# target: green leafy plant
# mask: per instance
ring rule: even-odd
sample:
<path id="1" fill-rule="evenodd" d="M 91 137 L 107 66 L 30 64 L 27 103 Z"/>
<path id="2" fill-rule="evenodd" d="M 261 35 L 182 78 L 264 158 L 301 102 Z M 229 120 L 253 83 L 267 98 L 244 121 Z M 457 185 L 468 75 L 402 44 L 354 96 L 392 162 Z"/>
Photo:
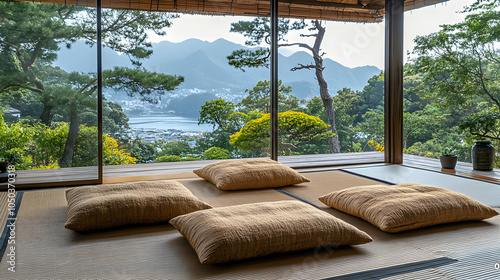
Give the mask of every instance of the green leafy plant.
<path id="1" fill-rule="evenodd" d="M 327 139 L 332 134 L 328 130 L 329 126 L 318 117 L 312 116 L 300 112 L 286 111 L 278 114 L 278 120 L 279 126 L 278 131 L 280 143 L 280 147 L 284 150 L 285 154 L 289 155 L 292 149 L 297 149 L 304 142 L 312 140 L 322 140 Z M 270 140 L 269 136 L 270 126 L 270 114 L 263 114 L 260 118 L 250 121 L 239 131 L 230 136 L 230 144 L 244 151 L 256 150 L 255 156 L 260 154 L 265 156 L 270 146 Z"/>
<path id="2" fill-rule="evenodd" d="M 230 152 L 230 151 L 227 150 L 222 148 L 216 147 L 212 147 L 204 152 L 202 157 L 208 160 L 219 159 L 230 159 L 232 156 Z"/>
<path id="3" fill-rule="evenodd" d="M 184 160 L 179 156 L 172 155 L 170 156 L 161 156 L 155 161 L 158 162 L 178 162 Z"/>
<path id="4" fill-rule="evenodd" d="M 456 155 L 456 150 L 452 147 L 446 147 L 442 150 L 441 154 L 445 156 L 451 156 Z"/>

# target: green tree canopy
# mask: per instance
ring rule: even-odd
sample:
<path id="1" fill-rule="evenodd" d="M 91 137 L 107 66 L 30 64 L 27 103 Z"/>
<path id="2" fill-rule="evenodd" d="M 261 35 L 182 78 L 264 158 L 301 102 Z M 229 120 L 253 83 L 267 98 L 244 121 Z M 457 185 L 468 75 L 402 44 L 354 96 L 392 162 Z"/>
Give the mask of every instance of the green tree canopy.
<path id="1" fill-rule="evenodd" d="M 192 151 L 187 138 L 182 137 L 176 141 L 170 141 L 160 140 L 156 142 L 156 145 L 159 149 L 158 156 L 186 156 L 192 154 Z"/>
<path id="2" fill-rule="evenodd" d="M 244 113 L 236 111 L 236 106 L 233 102 L 222 99 L 215 99 L 208 101 L 203 105 L 201 107 L 200 114 L 200 118 L 197 124 L 204 124 L 202 123 L 212 124 L 215 131 L 218 131 L 222 133 L 233 133 L 240 130 L 246 123 L 251 117 Z"/>
<path id="3" fill-rule="evenodd" d="M 318 118 L 304 113 L 288 111 L 278 114 L 279 129 L 278 127 L 279 140 L 284 154 L 290 154 L 290 148 L 294 149 L 305 141 L 326 139 L 331 135 L 328 131 L 328 125 Z M 269 149 L 270 145 L 269 135 L 270 133 L 270 114 L 264 114 L 260 118 L 249 121 L 242 129 L 231 136 L 230 143 L 235 146 L 243 150 L 255 150 L 258 152 L 266 154 L 266 149 Z"/>
<path id="4" fill-rule="evenodd" d="M 212 147 L 207 150 L 203 152 L 203 158 L 207 160 L 222 159 L 228 159 L 232 158 L 231 152 L 225 149 L 217 147 Z"/>
<path id="5" fill-rule="evenodd" d="M 15 2 L 0 2 L 0 49 L 1 53 L 0 76 L 0 94 L 11 94 L 26 91 L 31 91 L 40 94 L 40 99 L 44 107 L 40 118 L 45 125 L 51 124 L 56 94 L 46 87 L 46 67 L 56 60 L 61 43 L 65 43 L 68 48 L 78 40 L 84 40 L 91 45 L 96 43 L 96 9 L 76 6 L 39 3 Z M 173 15 L 166 13 L 145 12 L 126 10 L 104 9 L 102 15 L 104 19 L 102 28 L 103 36 L 103 43 L 110 48 L 128 55 L 134 64 L 140 65 L 140 60 L 148 57 L 152 54 L 151 45 L 147 40 L 147 31 L 152 31 L 160 35 L 165 34 L 164 28 L 170 26 Z"/>
<path id="6" fill-rule="evenodd" d="M 369 109 L 373 109 L 379 106 L 384 106 L 384 71 L 379 74 L 375 75 L 369 79 L 367 85 L 358 93 L 359 97 L 353 106 L 356 108 L 354 113 L 356 116 L 355 121 L 359 123 L 363 121 L 363 116 Z"/>
<path id="7" fill-rule="evenodd" d="M 426 97 L 441 107 L 454 106 L 471 113 L 469 117 L 463 124 L 462 128 L 469 131 L 474 135 L 496 139 L 500 139 L 494 132 L 499 130 L 498 123 L 487 122 L 481 121 L 491 117 L 496 117 L 500 109 L 500 56 L 499 42 L 500 36 L 500 0 L 479 0 L 463 10 L 468 13 L 464 21 L 456 24 L 443 24 L 440 31 L 424 36 L 420 36 L 415 39 L 416 46 L 413 53 L 419 56 L 413 60 L 413 72 L 422 74 L 427 87 Z M 480 110 L 476 105 L 484 101 L 489 105 Z"/>
<path id="8" fill-rule="evenodd" d="M 410 143 L 421 142 L 427 139 L 431 139 L 436 132 L 442 129 L 444 125 L 446 125 L 445 119 L 446 115 L 436 107 L 429 104 L 423 110 L 419 110 L 414 112 L 404 112 L 403 115 L 403 149 L 407 149 L 410 145 Z"/>
<path id="9" fill-rule="evenodd" d="M 356 112 L 357 110 L 356 104 L 360 98 L 359 93 L 347 88 L 342 88 L 344 89 L 338 91 L 336 96 L 333 97 L 333 101 L 336 112 L 336 121 L 339 140 L 341 144 L 341 151 L 355 151 L 354 142 L 358 141 L 357 140 L 357 133 L 355 124 L 355 120 L 357 116 Z"/>
<path id="10" fill-rule="evenodd" d="M 257 110 L 264 113 L 270 113 L 270 81 L 260 81 L 251 89 L 244 90 L 248 95 L 238 104 L 239 110 L 245 113 L 248 113 L 252 111 Z M 297 111 L 301 110 L 298 98 L 291 94 L 292 90 L 292 87 L 283 85 L 282 81 L 280 79 L 278 82 L 278 108 L 279 112 L 291 111 L 292 110 Z"/>
<path id="11" fill-rule="evenodd" d="M 139 139 L 135 139 L 129 142 L 128 142 L 126 146 L 126 150 L 130 151 L 131 156 L 136 158 L 137 159 L 137 163 L 154 163 L 157 157 L 157 152 L 156 145 L 151 143 L 144 142 L 143 140 Z"/>
<path id="12" fill-rule="evenodd" d="M 203 105 L 201 107 L 199 120 L 197 125 L 204 124 L 212 124 L 214 129 L 218 127 L 224 130 L 228 128 L 229 124 L 228 121 L 231 114 L 235 113 L 235 109 L 236 107 L 233 102 L 222 99 L 215 99 L 208 101 Z"/>

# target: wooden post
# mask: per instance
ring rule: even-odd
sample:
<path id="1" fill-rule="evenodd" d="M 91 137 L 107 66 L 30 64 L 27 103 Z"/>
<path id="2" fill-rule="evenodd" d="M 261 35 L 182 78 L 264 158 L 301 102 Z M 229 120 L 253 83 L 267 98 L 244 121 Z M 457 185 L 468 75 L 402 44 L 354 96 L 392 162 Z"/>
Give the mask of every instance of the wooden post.
<path id="1" fill-rule="evenodd" d="M 385 162 L 390 163 L 399 164 L 403 162 L 403 51 L 404 21 L 404 0 L 386 0 L 385 13 L 386 28 L 385 33 Z"/>
<path id="2" fill-rule="evenodd" d="M 270 15 L 271 39 L 270 60 L 271 75 L 270 79 L 271 83 L 270 95 L 270 141 L 271 159 L 277 161 L 278 159 L 278 90 L 278 0 L 270 0 Z"/>
<path id="3" fill-rule="evenodd" d="M 98 114 L 98 156 L 98 176 L 97 180 L 100 185 L 103 181 L 103 144 L 102 137 L 103 133 L 102 118 L 102 80 L 102 12 L 102 0 L 96 0 L 97 18 L 97 56 L 97 75 L 98 91 L 97 96 L 98 102 L 97 106 Z"/>

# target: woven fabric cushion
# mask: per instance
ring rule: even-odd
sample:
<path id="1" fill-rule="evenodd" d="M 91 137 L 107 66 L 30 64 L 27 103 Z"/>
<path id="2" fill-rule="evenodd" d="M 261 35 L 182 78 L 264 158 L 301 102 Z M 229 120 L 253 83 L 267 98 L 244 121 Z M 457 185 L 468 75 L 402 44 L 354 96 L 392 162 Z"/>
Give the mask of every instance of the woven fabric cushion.
<path id="1" fill-rule="evenodd" d="M 201 263 L 206 264 L 221 263 L 276 253 L 313 248 L 328 245 L 355 245 L 371 242 L 370 236 L 351 225 L 327 213 L 307 204 L 297 201 L 278 201 L 274 202 L 256 203 L 216 208 L 192 213 L 176 217 L 169 221 L 189 242 L 196 252 Z"/>
<path id="2" fill-rule="evenodd" d="M 394 233 L 438 224 L 462 221 L 487 219 L 498 214 L 495 210 L 465 195 L 441 188 L 411 183 L 405 183 L 391 186 L 375 185 L 354 187 L 330 193 L 319 198 L 320 201 L 329 206 L 365 220 L 371 223 L 384 231 Z"/>
<path id="3" fill-rule="evenodd" d="M 235 160 L 226 160 L 214 163 L 193 171 L 197 175 L 206 180 L 216 185 L 219 189 L 226 190 L 257 189 L 262 188 L 278 187 L 306 182 L 309 182 L 309 180 L 291 168 L 271 159 L 237 159 Z"/>
<path id="4" fill-rule="evenodd" d="M 132 224 L 144 224 L 165 222 L 176 216 L 193 212 L 198 210 L 212 208 L 210 205 L 200 200 L 181 184 L 175 181 L 163 180 L 161 181 L 149 181 L 77 187 L 66 191 L 66 197 L 68 204 L 68 212 L 65 227 L 77 231 L 94 230 Z"/>

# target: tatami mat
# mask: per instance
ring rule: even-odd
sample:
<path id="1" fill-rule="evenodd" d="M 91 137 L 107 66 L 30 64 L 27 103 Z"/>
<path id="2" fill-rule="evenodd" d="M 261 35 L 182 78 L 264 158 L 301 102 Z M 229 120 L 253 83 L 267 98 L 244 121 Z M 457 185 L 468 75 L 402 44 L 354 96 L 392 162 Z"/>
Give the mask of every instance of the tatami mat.
<path id="1" fill-rule="evenodd" d="M 445 257 L 435 259 L 394 266 L 390 266 L 379 269 L 371 270 L 339 276 L 329 278 L 324 280 L 357 280 L 361 279 L 365 280 L 378 279 L 384 279 L 390 277 L 404 277 L 409 274 L 414 272 L 418 272 L 423 270 L 434 269 L 443 266 L 449 265 L 458 261 L 456 260 Z"/>
<path id="2" fill-rule="evenodd" d="M 431 254 L 458 260 L 456 262 L 435 268 L 390 277 L 391 272 L 382 278 L 366 278 L 370 279 L 482 279 L 500 279 L 500 270 L 494 269 L 495 263 L 500 263 L 500 215 L 484 221 L 452 223 L 434 226 L 393 234 L 382 231 L 363 220 L 328 207 L 319 201 L 317 197 L 332 191 L 350 187 L 354 184 L 363 185 L 384 184 L 365 177 L 361 180 L 351 180 L 353 174 L 341 171 L 330 171 L 332 172 L 304 173 L 314 184 L 309 183 L 298 186 L 292 186 L 281 188 L 292 194 L 308 200 L 322 209 L 368 233 L 374 239 L 374 243 L 378 242 L 384 244 L 388 247 L 392 247 L 394 243 L 403 242 L 408 248 L 417 248 Z M 496 212 L 500 212 L 500 208 L 495 208 Z M 466 178 L 456 177 L 460 179 L 471 180 Z M 391 266 L 388 262 L 387 267 Z"/>
<path id="3" fill-rule="evenodd" d="M 139 175 L 131 176 L 111 177 L 107 177 L 103 178 L 103 183 L 116 183 L 125 182 L 140 181 L 163 180 L 176 180 L 190 178 L 198 178 L 198 176 L 192 172 L 186 172 L 184 173 L 179 173 L 159 174 L 155 174 Z"/>
<path id="4" fill-rule="evenodd" d="M 500 247 L 491 247 L 493 248 L 483 249 L 473 253 L 459 256 L 458 261 L 445 266 L 433 268 L 387 278 L 383 279 L 391 280 L 414 279 L 441 279 L 446 280 L 450 279 L 457 280 L 455 279 L 478 280 L 496 280 L 500 279 L 500 270 L 495 268 L 495 264 L 498 264 L 500 259 Z"/>
<path id="5" fill-rule="evenodd" d="M 455 175 L 432 171 L 411 167 L 399 165 L 384 165 L 386 166 L 350 168 L 345 170 L 352 173 L 374 179 L 389 182 L 393 184 L 406 183 L 418 183 L 440 187 L 464 194 L 485 204 L 491 207 L 500 207 L 500 184 L 496 183 L 483 181 L 476 179 Z"/>
<path id="6" fill-rule="evenodd" d="M 247 190 L 233 191 L 224 191 L 217 188 L 209 182 L 203 179 L 198 178 L 196 179 L 191 179 L 177 180 L 190 190 L 194 195 L 207 202 L 213 206 L 218 207 L 261 202 L 284 200 L 292 200 L 294 199 L 284 194 L 279 193 L 272 189 Z"/>
<path id="7" fill-rule="evenodd" d="M 15 274 L 8 274 L 6 262 L 0 264 L 1 279 L 30 279 L 37 278 L 78 279 L 83 277 L 89 279 L 319 279 L 393 265 L 433 259 L 440 256 L 417 248 L 407 247 L 404 242 L 393 242 L 389 248 L 385 242 L 375 242 L 358 246 L 346 247 L 327 247 L 271 256 L 222 265 L 201 265 L 194 251 L 186 240 L 170 225 L 161 225 L 125 228 L 85 234 L 80 234 L 64 228 L 67 207 L 63 189 L 26 192 L 18 216 L 16 253 L 18 257 L 17 270 Z M 247 191 L 227 192 L 219 190 L 209 183 L 201 179 L 179 180 L 199 197 L 215 206 L 221 206 L 245 203 L 293 199 L 272 189 Z M 356 181 L 356 175 L 351 178 Z"/>
<path id="8" fill-rule="evenodd" d="M 301 173 L 310 180 L 310 182 L 292 186 L 283 187 L 278 189 L 292 193 L 292 194 L 311 202 L 316 205 L 326 206 L 318 200 L 319 196 L 343 189 L 356 186 L 380 184 L 378 185 L 384 185 L 384 183 L 371 179 L 362 177 L 337 170 L 331 171 Z"/>
<path id="9" fill-rule="evenodd" d="M 355 185 L 373 184 L 375 181 L 339 171 L 304 173 L 312 182 L 307 184 L 282 188 L 351 223 L 372 236 L 374 241 L 365 245 L 341 247 L 328 247 L 270 256 L 221 265 L 201 265 L 194 251 L 186 240 L 171 225 L 138 226 L 84 234 L 74 232 L 64 228 L 67 206 L 63 189 L 46 190 L 25 192 L 18 215 L 16 230 L 16 243 L 17 269 L 15 273 L 8 272 L 6 262 L 0 262 L 0 279 L 215 279 L 322 279 L 432 260 L 445 257 L 452 258 L 470 253 L 467 248 L 471 246 L 478 250 L 496 242 L 500 228 L 500 218 L 496 217 L 485 222 L 457 223 L 397 234 L 384 233 L 366 222 L 322 205 L 315 198 L 331 191 Z M 185 179 L 180 181 L 201 199 L 217 207 L 246 203 L 295 199 L 272 189 L 244 191 L 222 191 L 202 179 Z"/>

